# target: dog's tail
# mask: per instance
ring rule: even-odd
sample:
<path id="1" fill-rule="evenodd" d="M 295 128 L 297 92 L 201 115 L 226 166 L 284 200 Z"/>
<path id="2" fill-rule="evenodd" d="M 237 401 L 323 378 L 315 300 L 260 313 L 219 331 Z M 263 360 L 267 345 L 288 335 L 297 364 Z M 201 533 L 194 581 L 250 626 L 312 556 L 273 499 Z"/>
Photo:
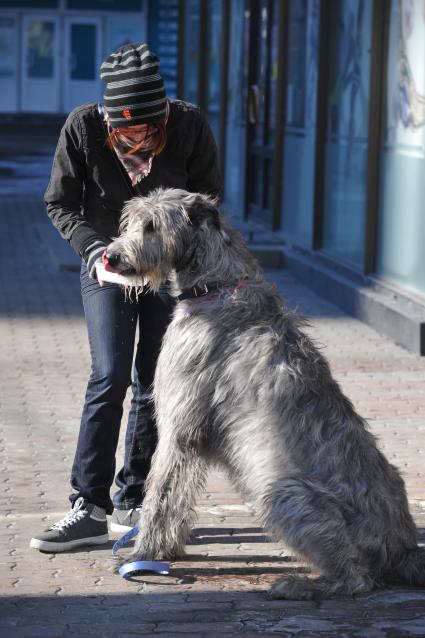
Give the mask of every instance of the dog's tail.
<path id="1" fill-rule="evenodd" d="M 393 584 L 406 584 L 415 587 L 425 587 L 425 547 L 417 547 L 407 551 L 392 569 L 388 579 Z"/>

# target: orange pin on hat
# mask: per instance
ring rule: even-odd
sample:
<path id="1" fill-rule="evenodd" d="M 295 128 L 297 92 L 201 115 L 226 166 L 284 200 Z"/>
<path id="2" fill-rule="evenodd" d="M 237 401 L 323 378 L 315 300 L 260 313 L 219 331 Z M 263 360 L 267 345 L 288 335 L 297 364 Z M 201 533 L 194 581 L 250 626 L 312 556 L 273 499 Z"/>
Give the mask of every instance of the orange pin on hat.
<path id="1" fill-rule="evenodd" d="M 129 109 L 127 108 L 122 111 L 122 115 L 127 119 L 131 119 L 131 113 Z"/>

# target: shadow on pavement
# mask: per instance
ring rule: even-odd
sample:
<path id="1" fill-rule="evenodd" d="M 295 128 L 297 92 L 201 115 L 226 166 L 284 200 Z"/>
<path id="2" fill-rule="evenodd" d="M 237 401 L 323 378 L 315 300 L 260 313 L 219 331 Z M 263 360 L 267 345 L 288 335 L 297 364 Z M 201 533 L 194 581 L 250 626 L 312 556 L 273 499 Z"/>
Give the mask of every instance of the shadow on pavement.
<path id="1" fill-rule="evenodd" d="M 123 595 L 110 595 L 101 591 L 85 596 L 10 596 L 2 599 L 1 635 L 10 638 L 27 638 L 31 636 L 46 636 L 50 638 L 96 636 L 106 638 L 147 635 L 176 636 L 188 635 L 225 637 L 236 635 L 277 635 L 284 636 L 340 638 L 344 637 L 399 638 L 424 636 L 425 616 L 423 593 L 411 590 L 390 589 L 357 599 L 321 602 L 301 601 L 268 601 L 264 592 L 214 591 L 192 591 L 186 588 L 182 592 L 153 593 L 133 590 L 134 583 L 123 583 Z"/>
<path id="2" fill-rule="evenodd" d="M 258 543 L 263 543 L 269 540 L 261 527 L 241 528 L 202 528 L 198 527 L 193 530 L 189 544 L 190 545 L 212 544 L 216 543 L 225 544 Z"/>

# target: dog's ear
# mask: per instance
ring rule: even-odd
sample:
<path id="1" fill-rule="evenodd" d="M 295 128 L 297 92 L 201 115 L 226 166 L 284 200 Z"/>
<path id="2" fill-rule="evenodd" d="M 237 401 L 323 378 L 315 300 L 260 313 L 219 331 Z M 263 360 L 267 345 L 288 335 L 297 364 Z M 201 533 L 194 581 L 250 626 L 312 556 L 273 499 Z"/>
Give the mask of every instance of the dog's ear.
<path id="1" fill-rule="evenodd" d="M 208 202 L 202 201 L 196 201 L 191 207 L 188 213 L 189 214 L 189 218 L 192 224 L 197 227 L 201 227 L 202 225 L 211 226 L 220 231 L 221 228 L 218 209 Z"/>
<path id="2" fill-rule="evenodd" d="M 219 233 L 226 244 L 230 245 L 231 241 L 229 235 L 221 226 L 219 212 L 213 202 L 201 200 L 202 201 L 197 200 L 191 207 L 188 214 L 190 220 L 193 225 L 199 228 L 206 227 L 213 228 Z"/>

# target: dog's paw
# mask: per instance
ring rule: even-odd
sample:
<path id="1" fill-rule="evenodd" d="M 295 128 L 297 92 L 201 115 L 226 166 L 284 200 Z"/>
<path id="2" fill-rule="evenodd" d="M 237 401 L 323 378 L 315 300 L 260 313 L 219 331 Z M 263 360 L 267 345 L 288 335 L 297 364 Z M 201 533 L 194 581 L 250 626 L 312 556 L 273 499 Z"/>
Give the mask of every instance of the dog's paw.
<path id="1" fill-rule="evenodd" d="M 299 600 L 311 600 L 320 598 L 320 592 L 311 579 L 307 578 L 290 577 L 286 577 L 275 582 L 267 593 L 267 599 L 274 599 Z"/>
<path id="2" fill-rule="evenodd" d="M 132 551 L 123 555 L 124 560 L 123 561 L 124 563 L 128 563 L 140 561 L 153 561 L 160 560 L 162 556 L 160 552 L 155 548 L 141 547 L 135 547 Z"/>
<path id="3" fill-rule="evenodd" d="M 347 598 L 372 591 L 376 586 L 371 578 L 367 576 L 359 575 L 355 577 L 341 579 L 335 578 L 335 579 L 323 576 L 317 578 L 297 577 L 286 577 L 279 580 L 272 586 L 268 593 L 268 598 L 273 599 L 304 600 L 313 600 L 330 599 Z"/>
<path id="4" fill-rule="evenodd" d="M 118 575 L 120 567 L 127 562 L 127 558 L 120 556 L 113 556 L 106 561 L 105 562 L 105 566 L 107 570 Z"/>
<path id="5" fill-rule="evenodd" d="M 176 547 L 168 550 L 164 550 L 161 554 L 161 559 L 171 562 L 184 559 L 185 555 L 186 557 L 186 552 L 184 548 L 180 547 Z"/>

